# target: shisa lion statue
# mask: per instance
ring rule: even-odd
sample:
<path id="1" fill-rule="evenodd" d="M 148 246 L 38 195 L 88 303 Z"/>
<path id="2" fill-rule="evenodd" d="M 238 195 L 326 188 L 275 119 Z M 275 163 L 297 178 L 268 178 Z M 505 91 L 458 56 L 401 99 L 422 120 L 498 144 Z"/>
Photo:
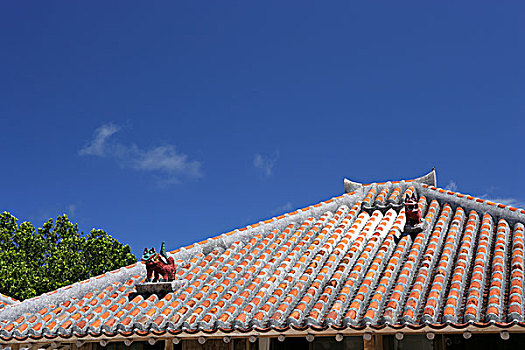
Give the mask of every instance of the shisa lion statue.
<path id="1" fill-rule="evenodd" d="M 422 222 L 421 217 L 421 211 L 418 205 L 418 200 L 413 192 L 410 196 L 406 195 L 404 204 L 405 208 L 406 221 L 404 229 L 404 234 L 410 234 L 413 240 L 417 234 L 421 232 L 425 229 L 425 222 Z"/>
<path id="2" fill-rule="evenodd" d="M 175 280 L 175 275 L 176 271 L 175 264 L 173 257 L 168 257 L 165 248 L 165 242 L 162 242 L 160 254 L 156 252 L 155 248 L 147 249 L 145 247 L 141 260 L 145 263 L 147 272 L 147 277 L 146 282 L 167 282 Z"/>

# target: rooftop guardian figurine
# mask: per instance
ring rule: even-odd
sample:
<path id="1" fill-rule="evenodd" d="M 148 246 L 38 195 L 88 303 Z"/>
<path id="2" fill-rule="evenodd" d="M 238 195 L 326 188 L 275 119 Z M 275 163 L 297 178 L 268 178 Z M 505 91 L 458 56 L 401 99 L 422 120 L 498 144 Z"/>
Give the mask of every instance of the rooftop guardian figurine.
<path id="1" fill-rule="evenodd" d="M 413 241 L 418 233 L 422 232 L 425 228 L 425 222 L 422 222 L 421 217 L 421 211 L 418 205 L 418 200 L 414 192 L 410 196 L 406 195 L 404 204 L 405 208 L 406 221 L 403 232 L 403 235 L 409 234 Z"/>
<path id="2" fill-rule="evenodd" d="M 173 281 L 175 278 L 175 271 L 176 273 L 175 265 L 173 257 L 168 257 L 166 253 L 165 246 L 165 242 L 163 242 L 161 246 L 161 252 L 160 254 L 156 252 L 155 248 L 149 249 L 145 248 L 141 260 L 146 263 L 147 277 L 146 282 L 158 282 Z"/>

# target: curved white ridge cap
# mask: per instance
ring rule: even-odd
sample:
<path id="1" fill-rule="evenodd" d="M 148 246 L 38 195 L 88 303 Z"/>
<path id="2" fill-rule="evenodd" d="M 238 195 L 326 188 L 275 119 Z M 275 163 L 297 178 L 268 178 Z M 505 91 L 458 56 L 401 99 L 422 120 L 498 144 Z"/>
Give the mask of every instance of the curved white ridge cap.
<path id="1" fill-rule="evenodd" d="M 407 179 L 400 181 L 403 182 L 420 183 L 429 185 L 430 186 L 437 186 L 437 177 L 436 172 L 434 167 L 430 172 L 420 177 L 413 179 Z M 346 178 L 344 180 L 344 189 L 345 193 L 349 193 L 357 190 L 366 186 L 370 186 L 372 184 L 365 184 L 350 180 Z"/>
<path id="2" fill-rule="evenodd" d="M 437 186 L 437 175 L 434 167 L 430 172 L 425 175 L 415 179 L 413 181 L 417 183 L 421 183 L 426 184 L 430 186 Z"/>
<path id="3" fill-rule="evenodd" d="M 345 193 L 349 193 L 357 190 L 365 186 L 361 183 L 355 182 L 346 178 L 344 178 L 344 189 Z"/>

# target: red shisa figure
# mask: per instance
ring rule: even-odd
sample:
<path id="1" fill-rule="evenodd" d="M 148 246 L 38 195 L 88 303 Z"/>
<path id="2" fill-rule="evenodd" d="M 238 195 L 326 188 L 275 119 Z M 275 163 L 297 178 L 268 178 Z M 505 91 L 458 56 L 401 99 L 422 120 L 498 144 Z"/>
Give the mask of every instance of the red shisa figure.
<path id="1" fill-rule="evenodd" d="M 156 252 L 155 248 L 147 249 L 146 247 L 141 260 L 146 263 L 147 277 L 146 282 L 162 282 L 173 281 L 175 278 L 176 269 L 175 268 L 175 263 L 173 257 L 168 257 L 165 250 L 165 244 L 163 241 L 160 254 Z"/>
<path id="2" fill-rule="evenodd" d="M 405 203 L 404 201 L 406 220 L 403 235 L 409 234 L 412 238 L 414 240 L 417 234 L 421 232 L 425 229 L 425 222 L 422 222 L 421 217 L 421 211 L 418 205 L 418 200 L 413 192 L 410 196 L 408 194 L 405 198 Z"/>
<path id="3" fill-rule="evenodd" d="M 408 195 L 406 196 L 404 206 L 405 204 L 406 225 L 412 226 L 416 226 L 420 224 L 421 224 L 421 212 L 418 206 L 418 201 L 414 193 L 410 196 Z"/>

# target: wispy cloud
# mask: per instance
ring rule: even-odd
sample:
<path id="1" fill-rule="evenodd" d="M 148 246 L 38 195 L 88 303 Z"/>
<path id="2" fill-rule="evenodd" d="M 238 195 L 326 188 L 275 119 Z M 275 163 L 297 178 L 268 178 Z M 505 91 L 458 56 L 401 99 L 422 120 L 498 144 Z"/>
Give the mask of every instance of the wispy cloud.
<path id="1" fill-rule="evenodd" d="M 511 197 L 503 197 L 496 194 L 497 190 L 497 187 L 493 186 L 487 188 L 484 194 L 479 195 L 475 194 L 474 195 L 480 198 L 494 202 L 503 204 L 508 205 L 519 208 L 525 208 L 525 200 L 517 198 Z M 454 180 L 450 180 L 445 189 L 452 191 L 457 191 L 458 186 Z"/>
<path id="2" fill-rule="evenodd" d="M 503 204 L 519 208 L 525 208 L 525 201 L 517 198 L 507 197 L 493 197 L 487 194 L 484 194 L 479 197 L 493 202 L 494 202 Z"/>
<path id="3" fill-rule="evenodd" d="M 485 193 L 479 196 L 480 198 L 494 202 L 520 208 L 525 208 L 525 200 L 519 198 L 502 196 L 498 192 L 498 186 L 491 186 L 486 189 Z"/>
<path id="4" fill-rule="evenodd" d="M 278 207 L 271 211 L 273 215 L 278 214 L 282 214 L 287 212 L 291 210 L 292 208 L 292 204 L 291 202 L 287 202 L 283 205 Z"/>
<path id="5" fill-rule="evenodd" d="M 254 167 L 262 171 L 263 175 L 267 176 L 268 177 L 272 175 L 273 174 L 273 170 L 279 158 L 279 152 L 277 151 L 271 155 L 267 155 L 255 154 L 253 159 L 253 163 Z"/>
<path id="6" fill-rule="evenodd" d="M 457 189 L 457 184 L 452 180 L 450 180 L 450 181 L 445 188 L 446 190 L 453 191 L 455 192 Z"/>
<path id="7" fill-rule="evenodd" d="M 111 152 L 111 146 L 108 146 L 107 140 L 114 134 L 121 130 L 119 126 L 112 124 L 105 124 L 95 130 L 93 138 L 90 142 L 79 151 L 80 156 L 81 155 L 108 156 Z"/>
<path id="8" fill-rule="evenodd" d="M 77 209 L 77 205 L 73 204 L 69 204 L 66 208 L 66 213 L 69 215 L 74 216 L 76 213 Z"/>
<path id="9" fill-rule="evenodd" d="M 112 139 L 113 135 L 121 130 L 120 126 L 113 124 L 105 124 L 95 130 L 92 140 L 79 150 L 79 155 L 84 156 L 88 155 L 95 156 L 113 158 L 121 165 L 131 169 L 151 172 L 161 176 L 160 183 L 164 185 L 176 183 L 180 182 L 180 177 L 194 178 L 202 177 L 201 166 L 201 162 L 189 159 L 187 155 L 177 151 L 174 145 L 167 144 L 149 149 L 143 149 L 135 144 L 126 145 Z"/>
<path id="10" fill-rule="evenodd" d="M 44 206 L 37 209 L 36 213 L 29 216 L 32 223 L 36 226 L 41 225 L 45 222 L 50 218 L 55 219 L 60 215 L 65 214 L 73 221 L 77 222 L 79 220 L 78 213 L 78 205 L 74 203 L 63 205 L 58 204 L 48 204 Z"/>

